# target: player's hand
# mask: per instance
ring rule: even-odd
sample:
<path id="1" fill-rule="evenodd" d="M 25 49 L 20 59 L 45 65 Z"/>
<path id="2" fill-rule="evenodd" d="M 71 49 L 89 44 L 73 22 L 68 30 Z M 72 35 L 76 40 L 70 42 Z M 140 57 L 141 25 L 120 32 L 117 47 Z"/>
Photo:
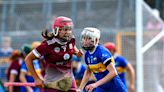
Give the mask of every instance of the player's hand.
<path id="1" fill-rule="evenodd" d="M 79 50 L 76 55 L 78 57 L 82 57 L 84 53 L 83 53 L 82 49 L 79 49 Z"/>
<path id="2" fill-rule="evenodd" d="M 35 82 L 36 87 L 40 88 L 44 88 L 44 81 L 40 79 L 36 79 Z"/>
<path id="3" fill-rule="evenodd" d="M 129 92 L 134 92 L 134 85 L 130 85 L 129 88 Z"/>
<path id="4" fill-rule="evenodd" d="M 87 92 L 91 92 L 97 87 L 96 83 L 92 83 L 94 84 L 90 84 L 85 87 L 85 89 Z"/>

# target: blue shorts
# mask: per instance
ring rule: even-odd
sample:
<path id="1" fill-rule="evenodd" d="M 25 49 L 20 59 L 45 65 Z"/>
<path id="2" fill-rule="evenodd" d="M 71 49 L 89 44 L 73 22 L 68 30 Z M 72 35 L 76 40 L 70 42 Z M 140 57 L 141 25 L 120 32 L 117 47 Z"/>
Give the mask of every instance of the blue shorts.
<path id="1" fill-rule="evenodd" d="M 127 89 L 123 82 L 121 80 L 119 76 L 115 76 L 113 79 L 106 83 L 100 86 L 93 90 L 95 91 L 92 92 L 127 92 Z"/>

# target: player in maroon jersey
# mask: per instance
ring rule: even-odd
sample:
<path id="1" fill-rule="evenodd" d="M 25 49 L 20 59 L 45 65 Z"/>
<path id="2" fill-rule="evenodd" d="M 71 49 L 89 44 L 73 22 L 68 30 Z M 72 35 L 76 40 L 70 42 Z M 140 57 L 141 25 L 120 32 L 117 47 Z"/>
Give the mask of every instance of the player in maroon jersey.
<path id="1" fill-rule="evenodd" d="M 36 87 L 45 88 L 41 91 L 46 92 L 59 92 L 63 91 L 72 92 L 76 92 L 75 87 L 76 89 L 76 86 L 74 78 L 72 77 L 71 66 L 71 62 L 72 54 L 75 54 L 80 57 L 81 56 L 83 55 L 82 51 L 77 49 L 75 45 L 75 39 L 72 33 L 73 25 L 73 23 L 71 19 L 67 17 L 61 16 L 56 18 L 52 26 L 53 33 L 46 31 L 42 32 L 42 35 L 45 39 L 38 47 L 28 54 L 28 55 L 25 59 L 25 61 L 27 65 L 27 67 L 31 72 L 35 80 Z M 44 58 L 46 62 L 46 69 L 45 67 L 46 74 L 44 79 L 39 78 L 39 77 L 34 70 L 32 62 L 32 60 L 36 59 L 37 58 Z"/>
<path id="2" fill-rule="evenodd" d="M 11 58 L 10 56 L 11 63 L 7 71 L 7 81 L 10 82 L 20 82 L 19 77 L 20 73 L 20 69 L 22 62 L 23 64 L 23 59 L 21 57 L 21 51 L 17 50 L 14 50 L 12 53 Z M 19 89 L 20 91 L 20 87 L 16 86 L 9 86 L 8 88 L 8 92 L 20 92 Z"/>

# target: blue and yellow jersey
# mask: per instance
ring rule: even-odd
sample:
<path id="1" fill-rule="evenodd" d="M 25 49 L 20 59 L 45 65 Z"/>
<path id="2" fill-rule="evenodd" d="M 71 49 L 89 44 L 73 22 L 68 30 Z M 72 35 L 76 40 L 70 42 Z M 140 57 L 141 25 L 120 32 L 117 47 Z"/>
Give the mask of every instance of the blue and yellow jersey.
<path id="1" fill-rule="evenodd" d="M 114 60 L 111 53 L 104 47 L 101 45 L 96 45 L 96 46 L 93 52 L 86 51 L 85 56 L 85 61 L 88 66 L 88 67 L 94 74 L 97 80 L 99 80 L 106 76 L 110 71 L 107 70 L 105 64 L 110 61 L 113 63 L 114 63 Z"/>
<path id="2" fill-rule="evenodd" d="M 74 70 L 73 71 L 74 76 L 76 81 L 79 86 L 80 84 L 82 79 L 85 71 L 86 69 L 86 65 L 80 64 L 79 63 L 78 69 Z"/>
<path id="3" fill-rule="evenodd" d="M 112 63 L 116 64 L 115 63 L 114 59 L 112 55 L 106 48 L 101 45 L 96 45 L 96 47 L 95 47 L 93 52 L 86 51 L 85 56 L 85 61 L 88 67 L 87 67 L 92 73 L 93 71 L 93 73 L 97 80 L 98 81 L 103 78 L 109 73 L 111 72 L 107 70 L 106 66 L 107 66 L 111 63 Z M 93 92 L 127 92 L 127 89 L 123 83 L 118 75 L 116 76 L 108 82 L 95 88 Z"/>
<path id="4" fill-rule="evenodd" d="M 81 80 L 83 77 L 84 73 L 86 69 L 86 66 L 82 64 L 80 64 L 77 70 L 73 70 L 73 73 L 76 80 Z"/>
<path id="5" fill-rule="evenodd" d="M 34 82 L 34 80 L 30 72 L 30 71 L 27 70 L 27 67 L 24 61 L 21 67 L 21 71 L 22 71 L 27 73 L 26 78 L 27 82 Z M 38 60 L 33 60 L 33 64 L 36 72 L 38 75 L 41 75 L 41 68 Z"/>
<path id="6" fill-rule="evenodd" d="M 115 62 L 115 66 L 119 75 L 119 76 L 123 82 L 125 85 L 126 83 L 126 75 L 125 77 L 126 68 L 128 64 L 128 62 L 124 57 L 120 56 L 115 56 L 114 58 Z"/>

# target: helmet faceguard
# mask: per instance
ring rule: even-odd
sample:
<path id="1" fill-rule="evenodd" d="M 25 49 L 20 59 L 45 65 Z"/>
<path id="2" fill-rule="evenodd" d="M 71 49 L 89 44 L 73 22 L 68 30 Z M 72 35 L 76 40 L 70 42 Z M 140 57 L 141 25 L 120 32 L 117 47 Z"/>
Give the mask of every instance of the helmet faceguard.
<path id="1" fill-rule="evenodd" d="M 67 17 L 61 16 L 59 17 L 57 17 L 54 22 L 52 26 L 54 36 L 58 36 L 61 31 L 63 31 L 72 30 L 73 28 L 73 23 L 71 19 Z M 72 32 L 71 34 L 67 34 L 62 38 L 60 39 L 63 41 L 71 40 L 70 39 L 71 36 L 72 38 Z"/>
<path id="2" fill-rule="evenodd" d="M 96 28 L 88 27 L 86 29 L 85 27 L 81 34 L 81 40 L 82 48 L 86 50 L 91 50 L 98 44 L 100 37 L 100 30 Z"/>

